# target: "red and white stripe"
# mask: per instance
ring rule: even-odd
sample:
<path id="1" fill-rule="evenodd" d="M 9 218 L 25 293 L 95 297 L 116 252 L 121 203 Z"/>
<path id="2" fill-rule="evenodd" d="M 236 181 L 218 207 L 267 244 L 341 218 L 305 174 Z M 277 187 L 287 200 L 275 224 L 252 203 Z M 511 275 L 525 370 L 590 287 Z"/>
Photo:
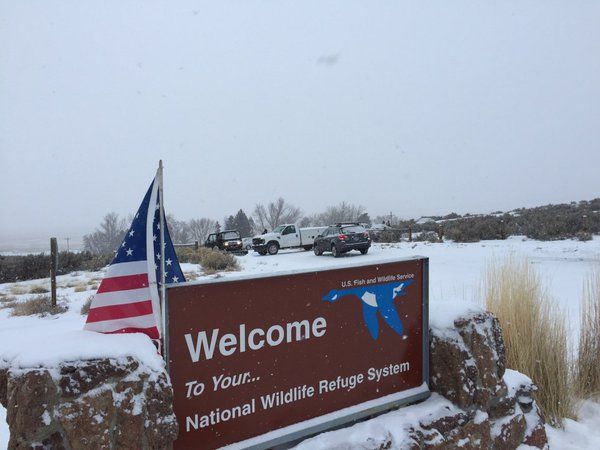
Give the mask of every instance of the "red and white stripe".
<path id="1" fill-rule="evenodd" d="M 148 261 L 143 261 L 114 264 L 110 266 L 92 301 L 86 324 L 84 328 L 91 331 L 106 333 L 121 333 L 142 332 L 157 340 L 160 336 L 157 326 L 152 297 L 152 289 L 157 287 L 150 285 L 148 277 Z"/>
<path id="2" fill-rule="evenodd" d="M 160 327 L 162 323 L 159 295 L 157 285 L 153 251 L 153 205 L 157 204 L 158 188 L 158 183 L 154 182 L 149 201 L 149 207 L 146 219 L 146 260 L 120 263 L 110 265 L 92 301 L 84 329 L 104 333 L 131 333 L 140 332 L 146 334 L 153 339 L 159 339 L 161 335 Z"/>

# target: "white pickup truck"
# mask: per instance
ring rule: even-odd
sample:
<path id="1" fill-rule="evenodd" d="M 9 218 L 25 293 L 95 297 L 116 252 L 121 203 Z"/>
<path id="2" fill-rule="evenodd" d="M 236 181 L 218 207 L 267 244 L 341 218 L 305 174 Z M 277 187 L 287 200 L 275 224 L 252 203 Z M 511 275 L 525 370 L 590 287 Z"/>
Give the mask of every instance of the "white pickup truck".
<path id="1" fill-rule="evenodd" d="M 256 236 L 252 239 L 253 249 L 262 256 L 267 254 L 273 255 L 277 254 L 280 249 L 297 248 L 303 248 L 306 250 L 312 250 L 314 239 L 318 235 L 328 227 L 320 227 L 300 228 L 295 224 L 284 224 L 276 227 L 272 232 Z"/>

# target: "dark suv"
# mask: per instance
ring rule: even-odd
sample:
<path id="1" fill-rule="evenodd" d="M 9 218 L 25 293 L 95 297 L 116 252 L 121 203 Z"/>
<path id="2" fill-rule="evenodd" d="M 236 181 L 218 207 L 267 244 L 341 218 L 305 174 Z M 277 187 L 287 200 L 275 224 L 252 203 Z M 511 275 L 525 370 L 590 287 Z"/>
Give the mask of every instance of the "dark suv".
<path id="1" fill-rule="evenodd" d="M 338 257 L 342 254 L 352 250 L 358 250 L 363 254 L 367 253 L 371 244 L 369 234 L 364 227 L 357 223 L 339 223 L 330 226 L 321 234 L 315 238 L 313 248 L 315 255 L 319 256 L 326 251 L 331 251 L 334 257 Z"/>
<path id="2" fill-rule="evenodd" d="M 243 248 L 240 233 L 236 230 L 225 230 L 220 232 L 210 234 L 206 240 L 204 244 L 205 247 L 215 249 L 213 248 L 217 248 L 224 251 L 235 252 L 243 252 Z"/>

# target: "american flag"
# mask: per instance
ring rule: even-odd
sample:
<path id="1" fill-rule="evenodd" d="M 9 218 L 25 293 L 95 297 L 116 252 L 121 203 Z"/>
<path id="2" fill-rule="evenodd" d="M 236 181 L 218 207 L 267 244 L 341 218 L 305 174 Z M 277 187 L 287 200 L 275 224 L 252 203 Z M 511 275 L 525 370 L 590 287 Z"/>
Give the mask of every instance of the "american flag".
<path id="1" fill-rule="evenodd" d="M 159 339 L 161 335 L 161 312 L 159 290 L 161 285 L 160 216 L 160 191 L 157 176 L 151 184 L 127 233 L 92 300 L 86 323 L 84 329 L 104 333 L 130 333 L 139 332 L 147 334 L 151 339 Z M 185 281 L 166 224 L 166 218 L 163 218 L 164 232 L 164 267 L 166 284 L 181 282 Z"/>

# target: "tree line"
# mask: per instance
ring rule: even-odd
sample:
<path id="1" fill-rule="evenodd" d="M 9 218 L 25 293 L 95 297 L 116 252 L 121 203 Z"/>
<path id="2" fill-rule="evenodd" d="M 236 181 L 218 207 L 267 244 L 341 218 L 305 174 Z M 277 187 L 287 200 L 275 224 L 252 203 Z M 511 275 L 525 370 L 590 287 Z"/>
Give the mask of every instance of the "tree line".
<path id="1" fill-rule="evenodd" d="M 224 218 L 222 222 L 209 218 L 202 218 L 185 221 L 177 220 L 173 215 L 167 215 L 168 227 L 174 243 L 204 242 L 209 234 L 226 229 L 238 229 L 243 237 L 256 235 L 285 223 L 297 223 L 303 227 L 327 225 L 338 222 L 356 222 L 368 224 L 383 223 L 398 231 L 410 230 L 415 233 L 435 233 L 457 242 L 472 242 L 491 239 L 504 239 L 512 235 L 522 235 L 539 240 L 551 240 L 573 238 L 588 240 L 594 234 L 600 234 L 600 198 L 566 204 L 548 205 L 532 208 L 521 208 L 505 213 L 499 211 L 489 214 L 469 214 L 461 215 L 454 213 L 443 216 L 430 216 L 428 222 L 419 223 L 413 219 L 403 220 L 396 215 L 377 216 L 373 222 L 363 206 L 343 202 L 328 207 L 321 213 L 305 215 L 301 209 L 289 203 L 281 197 L 266 204 L 257 204 L 249 215 L 242 209 Z M 95 254 L 113 252 L 123 239 L 131 218 L 121 218 L 115 213 L 108 213 L 97 229 L 84 237 L 84 249 Z M 403 233 L 391 233 L 389 238 L 397 240 L 402 239 Z"/>
<path id="2" fill-rule="evenodd" d="M 237 229 L 243 237 L 250 237 L 261 233 L 265 230 L 269 231 L 282 224 L 289 223 L 298 223 L 302 227 L 322 225 L 326 225 L 337 222 L 359 222 L 371 225 L 370 218 L 364 207 L 346 202 L 330 206 L 322 213 L 305 216 L 300 208 L 293 205 L 281 197 L 266 204 L 258 203 L 249 215 L 241 208 L 235 213 L 223 218 L 222 223 L 217 220 L 205 217 L 186 221 L 176 219 L 173 215 L 167 214 L 166 219 L 169 231 L 173 242 L 177 244 L 197 241 L 202 244 L 210 233 L 218 232 L 227 229 Z M 105 215 L 97 229 L 83 237 L 84 249 L 94 254 L 111 253 L 119 246 L 131 222 L 132 217 L 120 218 L 114 211 Z"/>

